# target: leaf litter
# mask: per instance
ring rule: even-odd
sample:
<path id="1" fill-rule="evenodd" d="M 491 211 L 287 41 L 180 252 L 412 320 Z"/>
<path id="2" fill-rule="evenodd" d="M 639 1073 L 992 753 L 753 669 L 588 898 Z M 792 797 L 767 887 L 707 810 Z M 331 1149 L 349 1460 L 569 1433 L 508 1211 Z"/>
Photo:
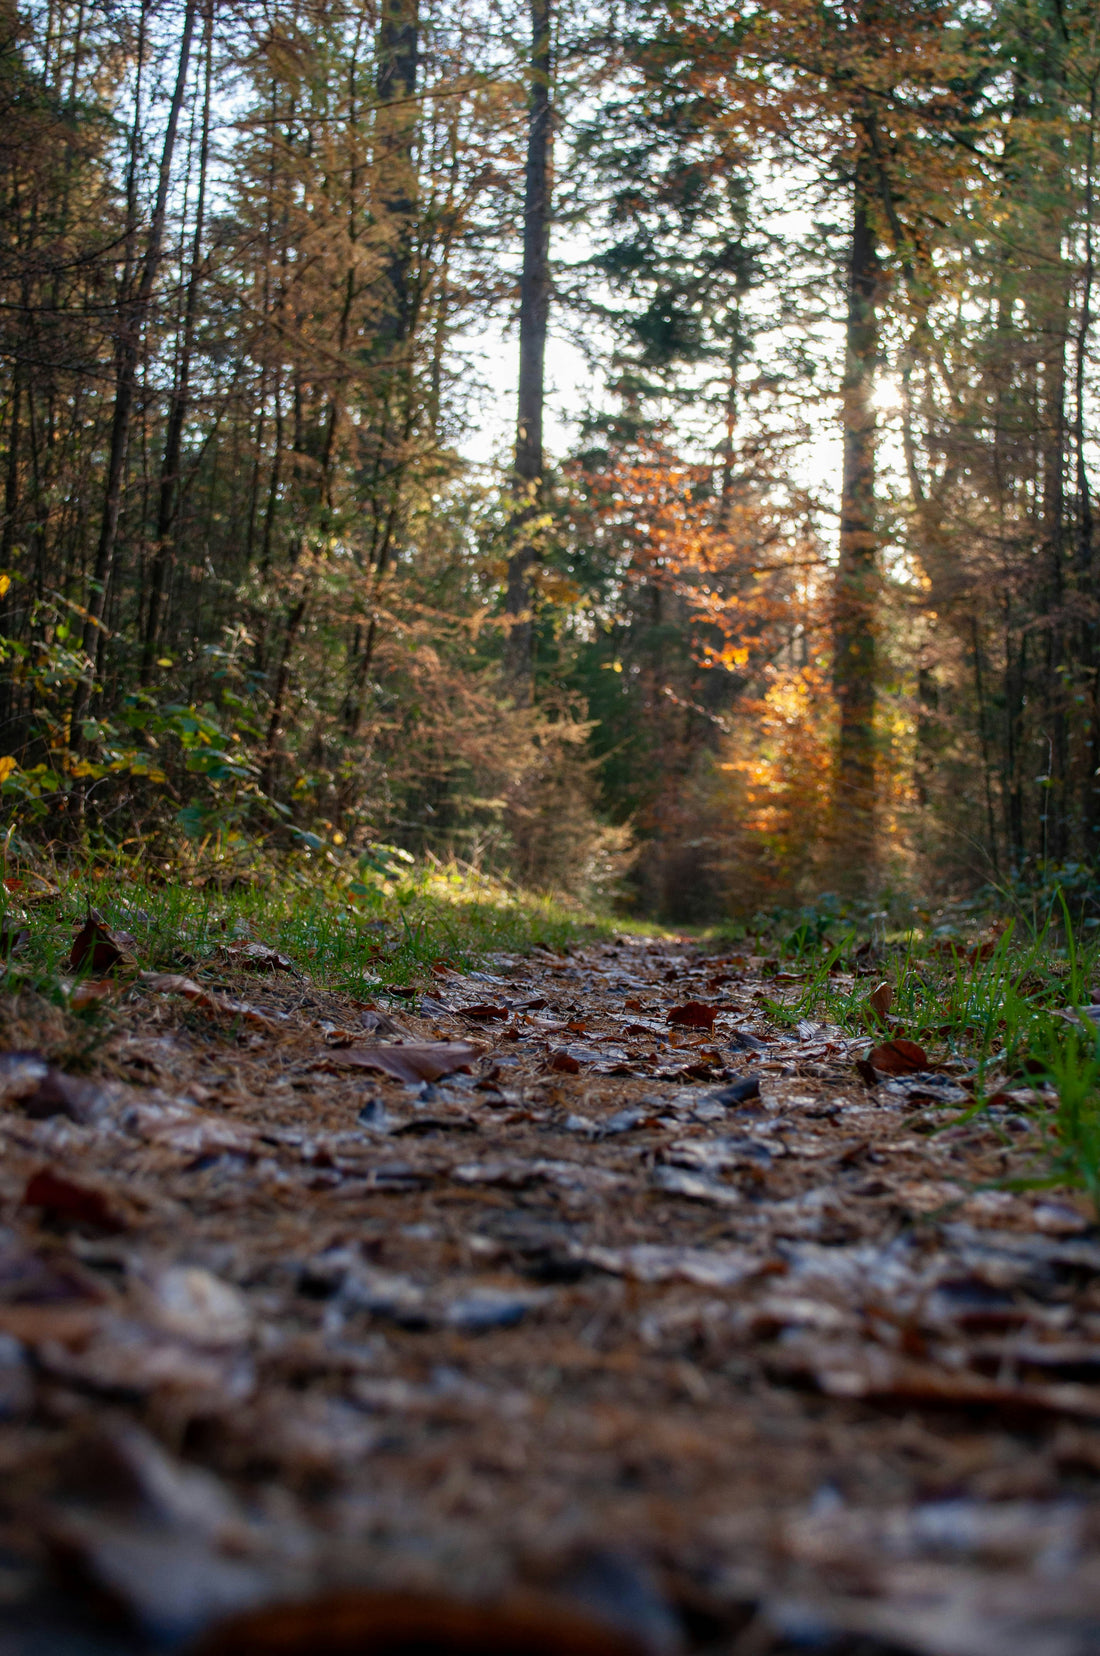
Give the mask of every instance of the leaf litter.
<path id="1" fill-rule="evenodd" d="M 433 993 L 407 996 L 399 1020 L 252 954 L 223 952 L 218 981 L 130 971 L 129 942 L 91 916 L 79 965 L 113 984 L 90 1050 L 55 1020 L 32 1049 L 32 1015 L 11 999 L 11 1049 L 0 1055 L 0 1413 L 5 1607 L 13 1650 L 97 1651 L 154 1653 L 199 1640 L 208 1652 L 409 1649 L 516 1651 L 858 1650 L 865 1656 L 1084 1656 L 1099 1620 L 1100 1236 L 1075 1194 L 1028 1187 L 1042 1150 L 1009 1089 L 977 1116 L 959 1069 L 896 1033 L 879 1045 L 807 1019 L 781 1028 L 761 1010 L 789 991 L 753 957 L 710 959 L 688 943 L 639 939 L 491 961 L 492 972 L 433 971 Z"/>

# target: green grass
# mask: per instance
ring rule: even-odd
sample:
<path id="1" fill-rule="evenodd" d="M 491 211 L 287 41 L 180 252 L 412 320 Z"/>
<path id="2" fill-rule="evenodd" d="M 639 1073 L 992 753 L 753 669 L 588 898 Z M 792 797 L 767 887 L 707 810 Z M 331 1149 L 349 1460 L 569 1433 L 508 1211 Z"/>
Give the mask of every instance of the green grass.
<path id="1" fill-rule="evenodd" d="M 778 1024 L 791 1028 L 801 1019 L 823 1020 L 879 1042 L 902 1035 L 927 1050 L 931 1063 L 966 1069 L 975 1102 L 963 1112 L 944 1108 L 944 1127 L 982 1112 L 997 1090 L 1050 1085 L 1058 1103 L 1037 1103 L 1030 1110 L 1047 1169 L 1034 1184 L 1066 1183 L 1087 1191 L 1100 1216 L 1100 1030 L 1075 1010 L 1092 1002 L 1092 985 L 1100 986 L 1100 944 L 1093 929 L 1078 932 L 1059 892 L 1035 924 L 1019 916 L 1003 925 L 991 948 L 981 949 L 978 934 L 948 942 L 914 929 L 875 942 L 871 952 L 860 957 L 858 928 L 815 924 L 782 922 L 750 942 L 755 952 L 774 955 L 777 965 L 800 979 L 768 999 L 766 1009 Z M 893 992 L 890 1019 L 882 1020 L 868 1007 L 868 997 L 879 982 L 889 983 Z"/>
<path id="2" fill-rule="evenodd" d="M 563 900 L 515 890 L 498 881 L 455 866 L 390 867 L 385 874 L 299 853 L 224 886 L 200 874 L 186 884 L 167 882 L 154 870 L 144 874 L 99 866 L 75 874 L 55 868 L 38 874 L 58 888 L 58 896 L 31 902 L 36 877 L 27 870 L 8 869 L 9 877 L 26 879 L 27 886 L 5 893 L 9 925 L 28 928 L 31 942 L 9 962 L 8 988 L 21 982 L 58 999 L 61 980 L 72 976 L 66 962 L 74 933 L 91 905 L 113 929 L 133 935 L 135 957 L 143 970 L 196 971 L 230 940 L 255 939 L 285 954 L 301 972 L 322 985 L 359 994 L 426 981 L 432 964 L 442 959 L 463 970 L 475 967 L 495 952 L 521 952 L 536 946 L 558 952 L 578 942 L 622 933 L 624 921 L 584 910 Z"/>
<path id="3" fill-rule="evenodd" d="M 181 880 L 170 870 L 97 860 L 92 866 L 5 867 L 6 876 L 26 883 L 0 896 L 9 924 L 30 930 L 30 944 L 9 960 L 0 990 L 28 988 L 65 1008 L 68 950 L 90 903 L 114 929 L 133 934 L 135 959 L 143 969 L 195 973 L 207 962 L 223 971 L 219 945 L 250 938 L 280 951 L 317 984 L 361 996 L 428 982 L 437 961 L 469 971 L 498 953 L 519 954 L 536 947 L 556 951 L 629 931 L 659 933 L 661 928 L 594 913 L 566 900 L 523 892 L 466 867 L 408 864 L 400 855 L 340 860 L 330 852 L 303 851 L 225 872 L 193 870 Z M 1064 902 L 1055 900 L 1037 925 L 1019 917 L 1003 926 L 991 949 L 975 951 L 976 935 L 947 942 L 913 928 L 887 938 L 838 919 L 780 921 L 770 930 L 720 942 L 764 955 L 798 981 L 777 987 L 764 1009 L 786 1028 L 808 1017 L 881 1041 L 901 1034 L 927 1049 L 931 1061 L 969 1070 L 975 1102 L 963 1114 L 979 1113 L 999 1087 L 1050 1084 L 1059 1102 L 1033 1106 L 1035 1129 L 1052 1180 L 1087 1190 L 1100 1215 L 1100 1033 L 1088 1019 L 1063 1016 L 1090 1002 L 1093 983 L 1100 987 L 1100 939 L 1093 930 L 1077 934 Z M 883 980 L 893 987 L 891 1017 L 881 1021 L 867 1006 L 869 992 Z M 57 894 L 31 901 L 41 880 Z M 960 1119 L 957 1111 L 945 1109 L 944 1127 Z"/>

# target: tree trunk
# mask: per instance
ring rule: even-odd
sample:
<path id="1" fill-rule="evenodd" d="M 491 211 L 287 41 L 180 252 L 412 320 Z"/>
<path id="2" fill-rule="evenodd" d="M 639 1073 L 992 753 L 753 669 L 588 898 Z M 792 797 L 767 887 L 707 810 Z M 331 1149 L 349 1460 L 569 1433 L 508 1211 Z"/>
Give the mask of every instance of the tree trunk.
<path id="1" fill-rule="evenodd" d="M 531 0 L 532 47 L 525 188 L 524 230 L 519 323 L 519 379 L 514 474 L 519 505 L 513 521 L 513 533 L 519 542 L 509 559 L 505 609 L 510 620 L 505 655 L 506 674 L 517 702 L 529 701 L 532 689 L 534 638 L 531 573 L 539 554 L 529 529 L 539 510 L 543 469 L 543 428 L 546 342 L 551 290 L 549 251 L 553 125 L 551 99 L 551 0 Z"/>
<path id="2" fill-rule="evenodd" d="M 206 0 L 204 43 L 206 57 L 195 221 L 177 374 L 168 414 L 164 450 L 160 472 L 155 549 L 149 575 L 148 604 L 141 665 L 141 683 L 148 683 L 158 647 L 162 607 L 171 565 L 171 541 L 177 505 L 183 428 L 189 405 L 190 373 L 195 337 L 201 279 L 202 245 L 205 227 L 205 205 L 209 152 L 213 57 L 213 0 Z"/>
<path id="3" fill-rule="evenodd" d="M 853 891 L 866 890 L 873 881 L 875 854 L 875 753 L 877 549 L 878 545 L 875 504 L 875 420 L 873 394 L 878 344 L 877 312 L 879 264 L 869 209 L 868 165 L 860 159 L 854 180 L 852 231 L 849 253 L 843 412 L 844 451 L 839 548 L 834 590 L 833 636 L 834 656 L 833 679 L 839 719 L 833 790 L 835 849 L 841 881 Z"/>
<path id="4" fill-rule="evenodd" d="M 125 291 L 120 308 L 116 354 L 116 383 L 103 510 L 82 643 L 84 653 L 99 663 L 102 657 L 103 619 L 114 564 L 142 331 L 147 318 L 161 260 L 171 172 L 180 113 L 185 93 L 197 0 L 188 0 L 183 22 L 176 78 L 163 142 L 156 198 L 136 292 Z M 72 709 L 73 741 L 79 743 L 79 726 L 89 699 L 91 683 L 87 675 L 78 682 Z"/>
<path id="5" fill-rule="evenodd" d="M 1082 212 L 1084 239 L 1081 297 L 1075 345 L 1075 400 L 1074 439 L 1077 504 L 1076 569 L 1078 588 L 1084 598 L 1081 649 L 1081 657 L 1089 685 L 1090 711 L 1088 749 L 1082 810 L 1086 857 L 1094 866 L 1100 857 L 1100 663 L 1098 597 L 1093 546 L 1094 520 L 1087 460 L 1086 380 L 1095 275 L 1095 257 L 1093 223 L 1098 70 L 1090 83 Z"/>
<path id="6" fill-rule="evenodd" d="M 418 193 L 415 158 L 418 111 L 415 101 L 420 59 L 419 0 L 383 0 L 377 37 L 375 156 L 379 195 L 392 229 L 386 276 L 386 299 L 378 325 L 374 352 L 383 368 L 376 409 L 371 482 L 368 489 L 373 517 L 367 565 L 373 571 L 370 602 L 374 604 L 391 559 L 399 551 L 403 536 L 405 454 L 416 417 L 411 342 L 416 326 L 418 301 L 412 282 L 413 225 Z M 350 734 L 358 734 L 378 631 L 377 612 L 368 620 L 361 652 L 353 646 L 348 664 L 347 714 Z"/>
<path id="7" fill-rule="evenodd" d="M 376 169 L 381 180 L 382 207 L 393 223 L 393 237 L 387 261 L 387 300 L 378 329 L 379 344 L 391 352 L 408 338 L 411 310 L 409 283 L 411 256 L 410 234 L 417 193 L 414 166 L 414 148 L 417 123 L 415 101 L 419 61 L 419 0 L 383 0 L 378 27 L 376 89 L 379 106 L 375 126 Z"/>

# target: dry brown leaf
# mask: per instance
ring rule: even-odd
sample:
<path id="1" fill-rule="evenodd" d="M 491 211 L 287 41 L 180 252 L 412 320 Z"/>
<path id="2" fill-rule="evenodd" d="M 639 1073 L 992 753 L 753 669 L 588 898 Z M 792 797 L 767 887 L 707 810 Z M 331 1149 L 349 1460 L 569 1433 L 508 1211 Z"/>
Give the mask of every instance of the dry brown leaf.
<path id="1" fill-rule="evenodd" d="M 24 951 L 32 940 L 29 928 L 21 925 L 10 916 L 4 916 L 0 921 L 0 956 L 9 957 Z"/>
<path id="2" fill-rule="evenodd" d="M 929 1065 L 928 1055 L 920 1046 L 904 1038 L 897 1038 L 873 1049 L 868 1060 L 875 1070 L 887 1075 L 904 1075 L 927 1069 Z"/>
<path id="3" fill-rule="evenodd" d="M 135 942 L 134 938 L 126 933 L 111 931 L 94 911 L 90 910 L 83 926 L 74 939 L 68 961 L 71 970 L 89 970 L 99 978 L 114 972 L 136 970 L 136 962 L 130 952 Z"/>
<path id="4" fill-rule="evenodd" d="M 541 1595 L 517 1591 L 495 1604 L 480 1605 L 462 1600 L 379 1592 L 338 1595 L 301 1604 L 284 1605 L 240 1616 L 214 1631 L 200 1646 L 195 1656 L 343 1656 L 357 1656 L 368 1651 L 398 1656 L 546 1656 L 652 1656 L 652 1645 L 637 1635 L 587 1615 L 583 1610 Z"/>
<path id="5" fill-rule="evenodd" d="M 92 1082 L 66 1075 L 36 1053 L 17 1052 L 0 1054 L 0 1099 L 18 1101 L 25 1113 L 33 1118 L 41 1119 L 63 1114 L 76 1122 L 87 1122 L 93 1119 L 103 1099 L 100 1089 Z"/>
<path id="6" fill-rule="evenodd" d="M 883 981 L 868 995 L 866 1004 L 875 1015 L 880 1018 L 885 1018 L 889 1012 L 893 1002 L 893 987 L 889 982 Z"/>
<path id="7" fill-rule="evenodd" d="M 780 1360 L 782 1367 L 810 1372 L 822 1390 L 830 1395 L 853 1398 L 885 1398 L 900 1402 L 952 1407 L 986 1405 L 1006 1414 L 1063 1414 L 1100 1421 L 1100 1389 L 1073 1383 L 1019 1383 L 988 1378 L 971 1370 L 946 1369 L 898 1356 L 879 1347 L 818 1345 L 790 1348 Z"/>
<path id="8" fill-rule="evenodd" d="M 60 889 L 39 876 L 31 874 L 25 877 L 7 876 L 2 880 L 3 889 L 9 894 L 16 897 L 20 903 L 26 904 L 54 899 L 60 896 Z"/>
<path id="9" fill-rule="evenodd" d="M 177 974 L 141 973 L 140 980 L 151 990 L 163 993 L 178 993 L 202 1008 L 224 1016 L 239 1017 L 267 1029 L 275 1028 L 272 1019 L 251 1005 L 216 993 L 185 976 Z"/>
<path id="10" fill-rule="evenodd" d="M 80 1183 L 47 1167 L 39 1170 L 29 1179 L 22 1198 L 22 1206 L 43 1209 L 53 1216 L 85 1223 L 105 1232 L 117 1233 L 127 1229 L 127 1222 L 115 1208 L 110 1197 L 98 1188 Z"/>
<path id="11" fill-rule="evenodd" d="M 704 1029 L 710 1031 L 713 1027 L 716 1018 L 724 1008 L 693 1001 L 669 1009 L 666 1023 L 683 1027 Z"/>
<path id="12" fill-rule="evenodd" d="M 226 952 L 232 963 L 253 970 L 265 972 L 287 971 L 297 975 L 297 969 L 289 958 L 262 943 L 251 941 L 238 942 L 226 945 Z"/>
<path id="13" fill-rule="evenodd" d="M 69 1005 L 74 1010 L 82 1010 L 94 1005 L 117 998 L 121 986 L 114 980 L 102 978 L 88 980 L 74 984 L 69 995 Z"/>
<path id="14" fill-rule="evenodd" d="M 27 1239 L 8 1230 L 0 1236 L 0 1306 L 18 1306 L 21 1310 L 89 1302 L 100 1303 L 106 1298 L 103 1287 L 85 1272 L 76 1261 L 53 1250 L 40 1252 L 30 1246 Z"/>
<path id="15" fill-rule="evenodd" d="M 469 1069 L 484 1049 L 480 1046 L 465 1042 L 379 1045 L 375 1047 L 346 1048 L 326 1054 L 327 1061 L 337 1067 L 372 1069 L 389 1075 L 408 1084 L 424 1081 L 433 1082 L 448 1074 Z"/>

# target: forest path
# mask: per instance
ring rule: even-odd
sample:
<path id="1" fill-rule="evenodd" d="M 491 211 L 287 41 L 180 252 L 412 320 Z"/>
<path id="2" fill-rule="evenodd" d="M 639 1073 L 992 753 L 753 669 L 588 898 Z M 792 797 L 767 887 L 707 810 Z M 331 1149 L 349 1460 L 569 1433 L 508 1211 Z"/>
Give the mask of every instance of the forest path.
<path id="1" fill-rule="evenodd" d="M 0 1656 L 166 1651 L 214 1629 L 216 1652 L 400 1650 L 417 1615 L 442 1617 L 416 1649 L 513 1651 L 929 1653 L 933 1656 L 1084 1656 L 1100 1638 L 1100 1240 L 1074 1198 L 987 1188 L 1035 1166 L 1029 1127 L 1011 1098 L 943 1131 L 969 1094 L 944 1070 L 867 1085 L 854 1066 L 868 1045 L 809 1022 L 784 1035 L 767 1021 L 765 1003 L 799 991 L 752 956 L 705 957 L 694 943 L 632 939 L 551 955 L 493 957 L 490 970 L 463 975 L 440 963 L 431 989 L 393 1010 L 321 991 L 292 971 L 247 975 L 248 951 L 209 965 L 202 981 L 147 976 L 117 1005 L 90 1084 L 1 1058 L 0 1461 L 5 1476 Z M 433 1593 L 490 1606 L 471 1628 Z M 309 1603 L 296 1619 L 264 1608 L 287 1599 Z M 8 1044 L 30 1045 L 17 1005 Z M 104 1594 L 123 1620 L 99 1621 Z"/>

